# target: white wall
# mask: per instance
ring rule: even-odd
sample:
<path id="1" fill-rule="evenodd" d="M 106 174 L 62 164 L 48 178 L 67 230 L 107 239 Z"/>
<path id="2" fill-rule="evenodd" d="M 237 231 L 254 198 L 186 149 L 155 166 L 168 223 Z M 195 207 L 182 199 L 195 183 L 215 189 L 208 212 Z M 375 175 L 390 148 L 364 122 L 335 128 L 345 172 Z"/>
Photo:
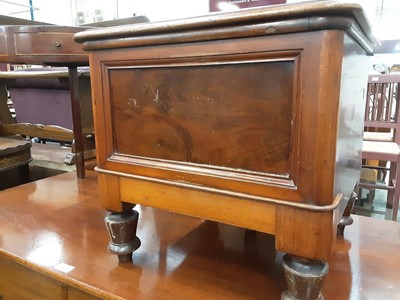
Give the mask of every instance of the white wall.
<path id="1" fill-rule="evenodd" d="M 33 0 L 33 6 L 40 9 L 34 12 L 34 16 L 36 21 L 49 22 L 47 23 L 62 25 L 72 25 L 71 13 L 71 9 L 70 0 Z"/>
<path id="2" fill-rule="evenodd" d="M 9 16 L 14 17 L 26 19 L 31 19 L 30 16 L 29 5 L 29 1 L 23 0 L 12 0 L 14 1 L 9 1 L 14 3 L 16 4 L 12 4 L 4 2 L 0 2 L 0 14 Z"/>
<path id="3" fill-rule="evenodd" d="M 71 4 L 73 11 L 82 12 L 85 16 L 86 23 L 94 22 L 94 10 L 102 10 L 104 16 L 104 20 L 108 20 L 131 17 L 135 15 L 144 15 L 152 21 L 156 21 L 176 19 L 194 16 L 204 15 L 209 13 L 209 0 L 195 0 L 191 1 L 185 0 L 171 0 L 167 1 L 163 0 L 71 0 Z"/>
<path id="4" fill-rule="evenodd" d="M 71 13 L 71 9 L 70 0 L 32 0 L 32 6 L 39 9 L 33 12 L 34 16 L 34 20 L 62 25 L 72 25 Z M 7 1 L 15 3 L 15 4 L 0 2 L 0 14 L 6 15 L 19 18 L 27 19 L 31 19 L 29 8 L 29 0 L 9 0 Z"/>
<path id="5" fill-rule="evenodd" d="M 119 18 L 117 11 L 117 7 L 119 2 L 125 2 L 123 3 L 134 2 L 131 0 L 75 0 L 71 0 L 71 4 L 74 12 L 80 12 L 84 13 L 85 17 L 85 23 L 92 23 L 98 21 L 102 21 L 96 19 L 96 11 L 101 11 L 101 13 L 103 20 L 111 20 Z M 74 25 L 76 24 L 75 21 L 76 14 L 74 14 Z M 130 10 L 132 9 L 126 8 L 124 9 L 132 11 Z"/>
<path id="6" fill-rule="evenodd" d="M 183 0 L 172 0 L 168 1 L 162 0 L 134 0 L 134 12 L 138 15 L 145 15 L 152 21 L 168 20 L 188 17 L 204 15 L 209 13 L 209 0 L 197 0 L 193 1 Z"/>

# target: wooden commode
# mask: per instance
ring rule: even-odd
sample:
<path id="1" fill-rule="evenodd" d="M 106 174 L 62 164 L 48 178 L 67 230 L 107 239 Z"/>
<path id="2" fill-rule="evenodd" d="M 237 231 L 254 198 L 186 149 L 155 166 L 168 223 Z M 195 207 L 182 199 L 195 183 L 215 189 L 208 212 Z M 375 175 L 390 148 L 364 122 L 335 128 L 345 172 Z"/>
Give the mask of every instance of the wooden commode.
<path id="1" fill-rule="evenodd" d="M 111 238 L 110 249 L 123 261 L 130 260 L 132 252 L 141 244 L 136 235 L 137 212 L 131 209 L 136 203 L 268 233 L 275 235 L 275 249 L 285 252 L 284 266 L 289 286 L 282 295 L 282 299 L 322 299 L 320 292 L 323 278 L 329 270 L 326 261 L 336 240 L 336 229 L 359 175 L 360 170 L 364 107 L 364 97 L 373 38 L 368 24 L 360 5 L 324 1 L 283 5 L 218 14 L 181 20 L 125 26 L 81 32 L 73 36 L 89 53 L 95 124 L 97 160 L 102 204 L 110 213 L 106 219 Z"/>

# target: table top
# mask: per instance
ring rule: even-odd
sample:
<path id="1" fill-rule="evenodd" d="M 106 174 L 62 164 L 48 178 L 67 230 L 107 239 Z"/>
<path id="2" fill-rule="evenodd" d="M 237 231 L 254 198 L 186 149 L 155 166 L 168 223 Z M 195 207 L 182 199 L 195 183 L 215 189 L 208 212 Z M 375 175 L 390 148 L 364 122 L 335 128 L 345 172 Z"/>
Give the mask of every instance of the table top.
<path id="1" fill-rule="evenodd" d="M 140 212 L 138 233 L 143 245 L 133 254 L 133 264 L 118 265 L 117 258 L 106 250 L 108 238 L 103 221 L 106 211 L 99 205 L 96 173 L 88 172 L 86 180 L 77 180 L 75 173 L 66 173 L 0 192 L 0 255 L 55 278 L 65 283 L 104 298 L 155 299 L 278 299 L 285 285 L 281 263 L 283 254 L 275 251 L 273 236 L 239 228 L 180 215 L 146 207 L 136 207 Z M 400 248 L 400 223 L 354 216 L 355 223 L 347 227 L 343 239 L 338 239 L 329 262 L 330 270 L 323 289 L 326 299 L 395 299 L 400 293 L 399 261 L 398 256 Z M 56 269 L 62 262 L 76 268 L 65 274 Z"/>

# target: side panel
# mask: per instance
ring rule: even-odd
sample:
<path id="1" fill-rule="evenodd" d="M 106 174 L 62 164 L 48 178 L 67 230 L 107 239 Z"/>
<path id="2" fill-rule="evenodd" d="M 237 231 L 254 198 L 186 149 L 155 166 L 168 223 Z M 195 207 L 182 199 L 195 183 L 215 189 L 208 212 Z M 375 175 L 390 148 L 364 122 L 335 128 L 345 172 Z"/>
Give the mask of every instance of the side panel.
<path id="1" fill-rule="evenodd" d="M 346 34 L 344 41 L 344 56 L 342 66 L 342 75 L 340 84 L 341 88 L 339 108 L 338 123 L 337 148 L 335 162 L 335 180 L 334 193 L 343 193 L 346 198 L 350 197 L 351 193 L 360 177 L 362 141 L 364 113 L 365 105 L 369 63 L 369 57 L 365 55 L 365 51 Z M 344 208 L 343 206 L 340 211 L 343 212 Z"/>

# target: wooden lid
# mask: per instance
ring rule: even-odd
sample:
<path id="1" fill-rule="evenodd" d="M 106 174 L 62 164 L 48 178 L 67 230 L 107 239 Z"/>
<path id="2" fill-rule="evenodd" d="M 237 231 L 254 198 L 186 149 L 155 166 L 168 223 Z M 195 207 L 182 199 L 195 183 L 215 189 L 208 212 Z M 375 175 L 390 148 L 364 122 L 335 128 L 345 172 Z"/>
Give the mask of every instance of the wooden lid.
<path id="1" fill-rule="evenodd" d="M 95 50 L 130 47 L 148 45 L 188 42 L 230 38 L 278 34 L 333 29 L 346 30 L 368 53 L 372 53 L 375 40 L 371 32 L 371 27 L 360 5 L 335 1 L 312 1 L 301 3 L 276 5 L 254 9 L 244 9 L 239 11 L 224 13 L 212 13 L 208 15 L 178 20 L 137 24 L 90 30 L 74 34 L 75 41 L 82 43 L 85 50 Z"/>

